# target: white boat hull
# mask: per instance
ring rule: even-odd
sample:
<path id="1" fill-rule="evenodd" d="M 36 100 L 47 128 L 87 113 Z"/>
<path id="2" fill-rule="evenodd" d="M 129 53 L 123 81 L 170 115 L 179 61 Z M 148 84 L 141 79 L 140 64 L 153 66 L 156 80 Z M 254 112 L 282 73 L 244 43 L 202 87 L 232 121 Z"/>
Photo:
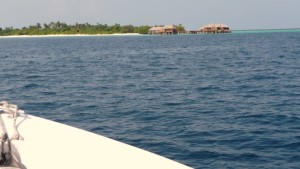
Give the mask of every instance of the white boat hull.
<path id="1" fill-rule="evenodd" d="M 149 152 L 105 137 L 89 132 L 52 121 L 29 115 L 21 115 L 17 120 L 17 129 L 24 140 L 12 140 L 11 143 L 13 159 L 13 166 L 21 168 L 34 169 L 93 169 L 91 168 L 100 169 L 186 169 L 191 168 L 158 155 Z M 6 129 L 10 138 L 13 134 L 13 120 L 8 118 L 6 114 L 1 114 Z"/>

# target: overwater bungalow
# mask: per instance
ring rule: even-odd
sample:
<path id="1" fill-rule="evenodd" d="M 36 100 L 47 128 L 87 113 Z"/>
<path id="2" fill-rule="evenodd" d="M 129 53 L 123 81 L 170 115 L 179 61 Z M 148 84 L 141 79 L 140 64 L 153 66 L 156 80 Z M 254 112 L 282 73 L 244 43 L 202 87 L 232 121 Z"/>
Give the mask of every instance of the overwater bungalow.
<path id="1" fill-rule="evenodd" d="M 230 26 L 228 26 L 225 24 L 211 24 L 201 27 L 199 32 L 202 33 L 209 33 L 207 34 L 212 33 L 230 33 L 231 31 L 229 27 Z"/>
<path id="2" fill-rule="evenodd" d="M 177 28 L 173 25 L 164 25 L 166 26 L 157 27 L 153 27 L 149 29 L 148 34 L 166 35 L 178 34 L 178 32 Z"/>

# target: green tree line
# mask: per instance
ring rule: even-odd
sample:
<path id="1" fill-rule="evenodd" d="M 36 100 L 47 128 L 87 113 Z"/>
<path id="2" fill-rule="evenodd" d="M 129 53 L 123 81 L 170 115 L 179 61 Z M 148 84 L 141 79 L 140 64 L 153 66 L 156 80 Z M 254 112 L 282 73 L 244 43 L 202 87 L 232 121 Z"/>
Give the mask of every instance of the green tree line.
<path id="1" fill-rule="evenodd" d="M 120 24 L 109 25 L 105 24 L 100 24 L 92 25 L 88 23 L 81 24 L 77 23 L 73 25 L 69 25 L 65 23 L 61 22 L 57 21 L 59 22 L 52 22 L 48 24 L 44 23 L 42 26 L 40 23 L 26 27 L 21 28 L 21 29 L 11 27 L 1 28 L 0 26 L 0 36 L 19 35 L 42 35 L 63 34 L 67 34 L 65 35 L 72 34 L 103 34 L 124 33 L 134 33 L 147 34 L 149 29 L 152 27 L 148 26 L 149 25 L 141 26 L 125 25 L 121 26 Z"/>
<path id="2" fill-rule="evenodd" d="M 115 25 L 100 24 L 92 25 L 88 23 L 81 24 L 77 23 L 73 25 L 69 25 L 65 23 L 57 21 L 58 22 L 52 22 L 48 24 L 46 23 L 42 24 L 38 23 L 36 25 L 32 25 L 27 27 L 24 27 L 20 29 L 11 27 L 1 28 L 0 26 L 0 36 L 19 35 L 43 35 L 64 34 L 66 35 L 71 34 L 102 34 L 125 33 L 132 33 L 147 34 L 149 30 L 152 26 L 145 25 L 141 26 L 126 25 L 114 24 Z M 183 25 L 179 24 L 180 25 L 175 25 L 175 26 L 180 33 L 184 33 L 185 29 Z"/>

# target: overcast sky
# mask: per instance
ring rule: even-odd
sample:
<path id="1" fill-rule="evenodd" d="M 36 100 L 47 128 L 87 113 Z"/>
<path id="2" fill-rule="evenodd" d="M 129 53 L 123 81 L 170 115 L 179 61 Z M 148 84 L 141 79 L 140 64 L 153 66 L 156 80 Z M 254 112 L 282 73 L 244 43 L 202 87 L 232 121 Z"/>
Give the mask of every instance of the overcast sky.
<path id="1" fill-rule="evenodd" d="M 0 27 L 4 28 L 12 26 L 19 28 L 25 26 L 34 25 L 37 23 L 49 23 L 52 21 L 60 21 L 68 24 L 85 23 L 95 24 L 99 23 L 111 25 L 117 23 L 124 25 L 131 24 L 137 26 L 144 25 L 183 24 L 189 30 L 193 30 L 198 29 L 203 26 L 210 23 L 225 23 L 235 30 L 240 29 L 295 28 L 300 28 L 300 0 L 0 0 Z"/>

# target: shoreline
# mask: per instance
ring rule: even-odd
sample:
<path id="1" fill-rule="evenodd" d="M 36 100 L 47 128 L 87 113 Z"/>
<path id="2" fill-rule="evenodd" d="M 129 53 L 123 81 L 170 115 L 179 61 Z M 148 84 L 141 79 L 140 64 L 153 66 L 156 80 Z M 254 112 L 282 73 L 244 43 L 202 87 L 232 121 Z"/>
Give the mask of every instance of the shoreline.
<path id="1" fill-rule="evenodd" d="M 42 38 L 61 37 L 99 37 L 118 36 L 143 36 L 144 34 L 136 33 L 115 33 L 111 34 L 57 34 L 39 35 L 14 35 L 0 36 L 0 39 L 9 38 Z M 290 28 L 286 29 L 258 29 L 240 30 L 232 30 L 231 34 L 250 33 L 272 33 L 289 32 L 293 32 L 297 33 L 300 32 L 300 28 Z M 190 35 L 192 34 L 184 33 L 180 35 Z M 145 35 L 149 35 L 147 34 L 145 34 Z"/>
<path id="2" fill-rule="evenodd" d="M 87 37 L 108 36 L 139 36 L 143 34 L 135 33 L 115 33 L 113 34 L 57 34 L 41 35 L 12 35 L 4 36 L 0 36 L 0 38 L 34 38 L 38 37 L 38 38 L 55 37 Z"/>

